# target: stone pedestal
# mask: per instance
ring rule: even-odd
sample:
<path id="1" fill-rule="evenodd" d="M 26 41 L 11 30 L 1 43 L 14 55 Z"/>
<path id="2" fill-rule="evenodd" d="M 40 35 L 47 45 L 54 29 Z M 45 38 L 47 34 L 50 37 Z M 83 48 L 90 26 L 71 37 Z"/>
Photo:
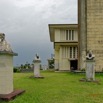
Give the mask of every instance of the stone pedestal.
<path id="1" fill-rule="evenodd" d="M 8 94 L 12 92 L 13 92 L 13 55 L 16 55 L 14 53 L 4 52 L 0 52 L 0 94 Z"/>
<path id="2" fill-rule="evenodd" d="M 95 58 L 94 60 L 95 56 L 95 55 L 92 54 L 92 50 L 88 50 L 86 58 L 86 62 L 85 60 L 86 64 L 86 78 L 80 79 L 80 81 L 87 82 L 94 82 L 98 84 L 99 84 L 99 81 L 95 80 Z"/>
<path id="3" fill-rule="evenodd" d="M 41 60 L 34 60 L 34 77 L 40 77 L 40 66 Z"/>
<path id="4" fill-rule="evenodd" d="M 13 56 L 17 56 L 17 53 L 14 53 L 11 48 L 10 43 L 9 45 L 5 39 L 5 35 L 4 33 L 0 33 L 0 99 L 6 100 L 10 100 L 16 96 L 24 92 L 24 90 L 14 90 L 13 85 Z"/>
<path id="5" fill-rule="evenodd" d="M 33 59 L 34 67 L 34 78 L 44 78 L 44 77 L 40 75 L 40 68 L 41 60 L 39 56 L 38 55 L 37 53 L 34 60 Z"/>
<path id="6" fill-rule="evenodd" d="M 86 60 L 86 77 L 87 81 L 95 81 L 95 60 Z"/>
<path id="7" fill-rule="evenodd" d="M 0 50 L 0 99 L 7 101 L 14 99 L 17 95 L 21 94 L 26 91 L 24 90 L 14 90 L 13 85 L 13 56 L 16 56 L 17 54 L 12 52 L 12 53 L 6 51 L 2 51 L 2 53 Z"/>

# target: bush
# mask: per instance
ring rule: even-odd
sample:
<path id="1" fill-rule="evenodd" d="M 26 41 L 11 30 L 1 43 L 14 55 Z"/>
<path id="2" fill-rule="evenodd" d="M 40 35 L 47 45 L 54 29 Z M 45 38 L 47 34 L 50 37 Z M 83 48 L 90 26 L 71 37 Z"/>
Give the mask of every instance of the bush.
<path id="1" fill-rule="evenodd" d="M 15 67 L 13 69 L 14 74 L 15 73 L 20 72 L 20 69 Z"/>

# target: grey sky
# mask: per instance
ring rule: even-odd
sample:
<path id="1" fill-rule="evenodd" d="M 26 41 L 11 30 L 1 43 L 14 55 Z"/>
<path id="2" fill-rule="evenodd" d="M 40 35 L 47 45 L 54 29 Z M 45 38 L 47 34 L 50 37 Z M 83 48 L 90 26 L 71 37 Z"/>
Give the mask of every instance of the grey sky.
<path id="1" fill-rule="evenodd" d="M 77 23 L 77 0 L 0 0 L 0 32 L 2 32 L 6 34 L 6 38 L 7 40 L 11 45 L 13 49 L 13 51 L 18 53 L 18 56 L 14 58 L 14 63 L 15 65 L 19 64 L 28 62 L 31 63 L 34 58 L 34 57 L 37 52 L 40 56 L 43 64 L 45 64 L 47 63 L 47 59 L 50 58 L 51 54 L 52 52 L 53 54 L 53 45 L 50 41 L 49 34 L 48 24 L 62 24 Z"/>

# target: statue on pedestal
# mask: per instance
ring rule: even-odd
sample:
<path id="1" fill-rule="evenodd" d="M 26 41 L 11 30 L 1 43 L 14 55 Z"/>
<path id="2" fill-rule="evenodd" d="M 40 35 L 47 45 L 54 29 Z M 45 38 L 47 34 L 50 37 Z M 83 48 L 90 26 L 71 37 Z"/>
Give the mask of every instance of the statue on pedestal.
<path id="1" fill-rule="evenodd" d="M 35 59 L 33 60 L 40 60 L 40 58 L 38 54 L 38 52 L 35 56 Z"/>
<path id="2" fill-rule="evenodd" d="M 37 78 L 45 78 L 41 76 L 40 73 L 40 67 L 41 63 L 40 65 L 41 61 L 41 60 L 38 54 L 36 54 L 34 60 L 33 59 L 34 67 L 34 77 Z"/>
<path id="3" fill-rule="evenodd" d="M 94 54 L 93 56 L 92 50 L 88 50 L 86 58 L 88 60 L 93 60 L 95 56 Z"/>
<path id="4" fill-rule="evenodd" d="M 14 53 L 11 48 L 10 43 L 9 45 L 5 39 L 5 35 L 4 33 L 0 33 L 0 99 L 7 100 L 8 100 L 8 101 L 13 99 L 13 98 L 19 94 L 23 93 L 25 91 L 23 90 L 14 90 L 13 83 L 13 56 L 17 56 L 17 53 Z"/>
<path id="5" fill-rule="evenodd" d="M 7 43 L 7 41 L 5 39 L 5 34 L 4 33 L 0 33 L 0 51 L 13 52 L 9 43 Z"/>
<path id="6" fill-rule="evenodd" d="M 95 54 L 94 56 L 91 50 L 89 50 L 86 57 L 86 77 L 87 81 L 94 81 L 95 79 L 95 59 L 94 61 Z"/>

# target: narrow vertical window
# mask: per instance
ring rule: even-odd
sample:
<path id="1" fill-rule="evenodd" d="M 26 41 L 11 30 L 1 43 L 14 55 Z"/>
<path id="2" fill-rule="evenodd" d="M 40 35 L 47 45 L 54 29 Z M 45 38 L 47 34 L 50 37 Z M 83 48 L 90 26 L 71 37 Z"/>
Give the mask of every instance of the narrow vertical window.
<path id="1" fill-rule="evenodd" d="M 75 58 L 75 55 L 76 51 L 75 47 L 73 47 L 73 58 Z"/>
<path id="2" fill-rule="evenodd" d="M 66 30 L 66 40 L 68 40 L 68 30 Z"/>
<path id="3" fill-rule="evenodd" d="M 71 30 L 69 30 L 69 40 L 71 40 Z"/>
<path id="4" fill-rule="evenodd" d="M 72 58 L 72 47 L 70 47 L 70 58 Z"/>
<path id="5" fill-rule="evenodd" d="M 64 57 L 65 53 L 64 55 L 65 51 L 65 47 L 62 47 L 62 55 L 63 59 Z"/>
<path id="6" fill-rule="evenodd" d="M 63 38 L 63 33 L 61 29 L 60 30 L 60 40 L 64 39 Z"/>
<path id="7" fill-rule="evenodd" d="M 74 30 L 72 30 L 72 40 L 74 40 Z"/>
<path id="8" fill-rule="evenodd" d="M 77 49 L 77 53 L 76 51 L 77 55 L 77 59 L 78 57 L 78 46 Z"/>

